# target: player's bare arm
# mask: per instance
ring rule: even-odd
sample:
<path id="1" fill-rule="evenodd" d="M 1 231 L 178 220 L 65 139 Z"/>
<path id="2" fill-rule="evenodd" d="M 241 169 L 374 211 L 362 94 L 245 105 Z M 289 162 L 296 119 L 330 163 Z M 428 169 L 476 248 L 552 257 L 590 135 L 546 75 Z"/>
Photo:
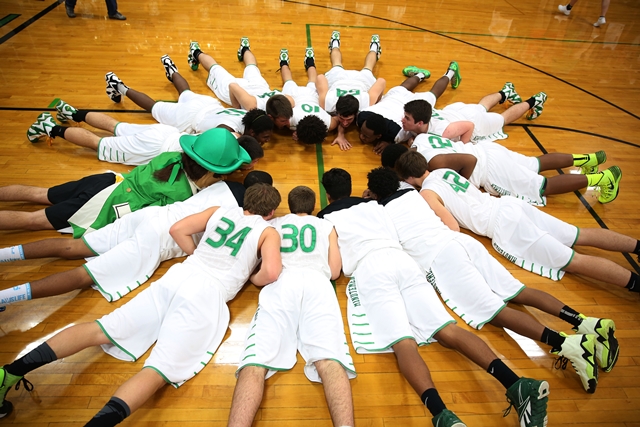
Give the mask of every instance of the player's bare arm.
<path id="1" fill-rule="evenodd" d="M 254 96 L 251 95 L 245 90 L 236 83 L 231 83 L 229 86 L 229 91 L 232 107 L 237 108 L 241 108 L 247 110 L 247 111 L 252 109 L 257 108 L 257 102 Z"/>
<path id="2" fill-rule="evenodd" d="M 328 81 L 324 74 L 318 74 L 316 82 L 316 89 L 318 93 L 319 97 L 319 105 L 323 110 L 325 107 L 325 100 L 328 90 Z"/>
<path id="3" fill-rule="evenodd" d="M 383 93 L 386 86 L 386 80 L 383 78 L 378 78 L 374 84 L 373 84 L 368 92 L 370 101 L 370 105 L 376 104 L 381 98 Z"/>
<path id="4" fill-rule="evenodd" d="M 477 158 L 469 154 L 454 153 L 450 154 L 441 154 L 434 157 L 428 162 L 428 170 L 431 171 L 445 168 L 454 170 L 467 179 L 469 179 L 475 168 L 477 162 Z"/>
<path id="5" fill-rule="evenodd" d="M 182 250 L 189 255 L 192 255 L 196 248 L 192 235 L 204 231 L 208 221 L 217 210 L 220 207 L 213 207 L 196 214 L 188 216 L 177 222 L 170 228 L 169 233 Z"/>
<path id="6" fill-rule="evenodd" d="M 474 130 L 475 125 L 469 121 L 459 121 L 453 122 L 444 130 L 442 137 L 453 140 L 459 140 L 466 143 L 470 141 Z"/>
<path id="7" fill-rule="evenodd" d="M 337 233 L 335 229 L 333 229 L 329 236 L 329 251 L 328 256 L 329 264 L 331 272 L 331 279 L 335 280 L 339 278 L 341 273 L 342 263 L 341 257 L 338 244 L 338 238 Z"/>
<path id="8" fill-rule="evenodd" d="M 338 144 L 341 150 L 344 151 L 350 150 L 352 147 L 351 143 L 346 139 L 345 132 L 345 128 L 341 125 L 339 123 L 337 127 L 338 131 L 337 130 L 338 135 L 337 136 L 331 144 L 332 145 Z"/>
<path id="9" fill-rule="evenodd" d="M 427 202 L 431 208 L 447 227 L 454 231 L 459 232 L 460 228 L 458 223 L 451 213 L 446 209 L 440 197 L 434 192 L 430 190 L 422 190 L 420 193 Z"/>
<path id="10" fill-rule="evenodd" d="M 259 245 L 259 249 L 262 260 L 258 270 L 250 276 L 250 281 L 256 286 L 261 287 L 269 284 L 275 281 L 282 271 L 282 263 L 280 251 L 280 246 L 281 242 L 279 233 L 273 227 L 267 227 L 263 232 L 260 238 Z"/>

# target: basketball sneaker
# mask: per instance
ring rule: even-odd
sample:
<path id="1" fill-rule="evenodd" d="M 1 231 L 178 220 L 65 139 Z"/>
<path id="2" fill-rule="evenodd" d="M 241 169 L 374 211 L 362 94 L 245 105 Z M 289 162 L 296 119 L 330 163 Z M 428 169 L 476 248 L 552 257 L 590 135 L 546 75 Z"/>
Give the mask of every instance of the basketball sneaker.
<path id="1" fill-rule="evenodd" d="M 175 64 L 168 55 L 165 55 L 161 57 L 161 61 L 165 70 L 165 73 L 167 78 L 171 83 L 172 81 L 172 77 L 173 73 L 178 72 L 177 66 Z"/>
<path id="2" fill-rule="evenodd" d="M 312 47 L 307 47 L 305 53 L 304 63 L 305 71 L 312 67 L 315 67 L 315 58 L 314 51 Z"/>
<path id="3" fill-rule="evenodd" d="M 580 325 L 572 330 L 580 334 L 591 334 L 596 336 L 595 349 L 596 360 L 600 368 L 605 372 L 610 372 L 617 362 L 619 354 L 619 348 L 618 341 L 614 334 L 616 329 L 614 320 L 589 317 L 580 314 L 582 321 Z"/>
<path id="4" fill-rule="evenodd" d="M 543 92 L 539 92 L 539 93 L 533 96 L 535 103 L 533 107 L 529 110 L 526 116 L 527 120 L 533 120 L 540 116 L 542 112 L 544 105 L 547 99 L 547 95 Z"/>
<path id="5" fill-rule="evenodd" d="M 31 143 L 36 143 L 41 137 L 46 136 L 48 137 L 50 133 L 52 128 L 57 125 L 52 115 L 48 112 L 42 112 L 38 117 L 35 123 L 32 124 L 27 131 L 27 137 Z"/>
<path id="6" fill-rule="evenodd" d="M 118 87 L 120 84 L 126 88 L 126 85 L 118 78 L 116 74 L 112 72 L 108 72 L 105 76 L 106 84 L 106 92 L 107 94 L 113 102 L 118 103 L 122 101 L 122 95 L 119 90 Z"/>
<path id="7" fill-rule="evenodd" d="M 521 103 L 522 101 L 521 97 L 519 96 L 515 90 L 513 83 L 509 82 L 506 82 L 500 92 L 504 93 L 506 98 L 505 101 L 512 105 L 515 104 Z"/>
<path id="8" fill-rule="evenodd" d="M 467 427 L 451 410 L 445 409 L 440 413 L 436 416 L 432 418 L 432 422 L 435 427 Z"/>
<path id="9" fill-rule="evenodd" d="M 73 119 L 72 115 L 76 113 L 78 110 L 71 106 L 62 100 L 59 100 L 55 107 L 57 111 L 56 117 L 59 122 L 65 122 L 72 121 Z"/>
<path id="10" fill-rule="evenodd" d="M 562 12 L 565 15 L 570 15 L 571 11 L 564 5 L 558 5 L 558 11 Z"/>
<path id="11" fill-rule="evenodd" d="M 191 41 L 190 43 L 188 56 L 187 60 L 190 67 L 193 71 L 197 70 L 199 66 L 199 62 L 197 58 L 195 57 L 194 52 L 197 50 L 201 50 L 198 42 L 196 41 Z"/>
<path id="12" fill-rule="evenodd" d="M 376 57 L 378 61 L 380 57 L 382 50 L 381 51 L 380 39 L 379 35 L 375 34 L 371 36 L 370 45 L 370 51 L 372 51 L 376 52 Z"/>
<path id="13" fill-rule="evenodd" d="M 458 63 L 455 61 L 451 61 L 449 65 L 449 66 L 448 70 L 452 70 L 454 73 L 453 77 L 451 79 L 451 85 L 452 89 L 457 89 L 459 86 L 461 82 L 461 77 Z"/>
<path id="14" fill-rule="evenodd" d="M 289 66 L 290 63 L 288 51 L 287 49 L 281 49 L 280 52 L 279 56 L 280 64 L 280 68 L 282 68 L 284 66 Z"/>
<path id="15" fill-rule="evenodd" d="M 331 35 L 330 41 L 328 47 L 330 52 L 333 48 L 340 48 L 340 32 L 338 31 L 333 31 Z"/>
<path id="16" fill-rule="evenodd" d="M 240 41 L 240 45 L 237 53 L 238 61 L 242 62 L 243 61 L 244 53 L 248 50 L 250 50 L 250 45 L 249 38 L 247 37 L 241 37 Z"/>
<path id="17" fill-rule="evenodd" d="M 600 188 L 600 196 L 598 197 L 598 201 L 603 204 L 612 202 L 617 197 L 619 190 L 619 186 L 622 175 L 621 169 L 617 166 L 612 166 L 601 173 L 605 174 L 598 184 Z"/>
<path id="18" fill-rule="evenodd" d="M 587 335 L 579 334 L 569 336 L 561 331 L 560 335 L 566 338 L 560 349 L 552 349 L 550 353 L 560 356 L 556 361 L 554 366 L 558 369 L 566 369 L 567 361 L 571 362 L 572 365 L 579 377 L 585 390 L 589 393 L 594 393 L 596 389 L 598 378 L 598 371 L 595 359 L 595 355 L 596 335 Z"/>
<path id="19" fill-rule="evenodd" d="M 408 77 L 412 77 L 418 74 L 418 73 L 422 73 L 424 75 L 424 79 L 425 79 L 429 78 L 431 74 L 429 70 L 420 68 L 416 66 L 411 65 L 406 67 L 402 70 L 404 76 Z"/>
<path id="20" fill-rule="evenodd" d="M 595 153 L 586 154 L 587 158 L 585 162 L 581 164 L 577 164 L 581 169 L 581 174 L 595 174 L 599 172 L 598 166 L 606 161 L 606 155 L 605 151 L 599 151 Z"/>
<path id="21" fill-rule="evenodd" d="M 545 427 L 547 424 L 547 406 L 549 391 L 549 384 L 545 381 L 526 378 L 522 377 L 506 391 L 507 400 L 510 405 L 504 412 L 503 416 L 505 417 L 509 414 L 512 407 L 516 409 L 518 415 L 520 427 Z"/>
<path id="22" fill-rule="evenodd" d="M 595 27 L 599 27 L 607 23 L 605 18 L 606 17 L 600 16 L 598 20 L 592 25 Z"/>
<path id="23" fill-rule="evenodd" d="M 21 382 L 25 389 L 30 392 L 33 390 L 33 385 L 21 376 L 16 376 L 8 373 L 3 366 L 0 370 L 0 419 L 7 417 L 13 411 L 13 405 L 5 399 L 7 393 L 15 384 L 15 389 L 18 390 Z"/>

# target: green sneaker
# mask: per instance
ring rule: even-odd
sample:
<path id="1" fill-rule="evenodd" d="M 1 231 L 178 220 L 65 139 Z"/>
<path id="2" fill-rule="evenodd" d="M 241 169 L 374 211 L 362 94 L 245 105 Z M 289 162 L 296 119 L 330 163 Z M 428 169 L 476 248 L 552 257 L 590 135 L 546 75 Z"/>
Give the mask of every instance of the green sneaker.
<path id="1" fill-rule="evenodd" d="M 280 68 L 284 66 L 289 66 L 290 63 L 288 51 L 287 49 L 281 49 L 279 54 Z"/>
<path id="2" fill-rule="evenodd" d="M 517 104 L 522 102 L 522 100 L 515 90 L 513 83 L 510 82 L 506 82 L 501 90 L 505 95 L 506 97 L 506 102 L 513 105 L 513 104 Z"/>
<path id="3" fill-rule="evenodd" d="M 240 45 L 237 53 L 238 61 L 241 62 L 243 61 L 244 53 L 248 50 L 250 50 L 250 45 L 249 38 L 247 37 L 241 37 L 240 41 Z"/>
<path id="4" fill-rule="evenodd" d="M 549 392 L 549 384 L 545 381 L 526 378 L 522 377 L 506 391 L 507 400 L 510 405 L 504 412 L 503 416 L 505 417 L 510 413 L 511 407 L 515 407 L 518 414 L 519 422 L 519 427 L 545 427 L 547 424 L 547 404 Z"/>
<path id="5" fill-rule="evenodd" d="M 340 48 L 340 32 L 338 31 L 333 31 L 331 35 L 330 41 L 328 46 L 330 53 L 333 48 Z M 337 46 L 333 45 L 337 44 Z"/>
<path id="6" fill-rule="evenodd" d="M 582 155 L 577 155 L 576 154 L 577 158 L 574 157 L 574 166 L 580 167 L 581 169 L 580 173 L 585 175 L 590 174 L 597 174 L 599 170 L 598 166 L 606 161 L 606 155 L 605 151 L 599 151 L 595 153 L 586 154 Z M 582 163 L 578 162 L 582 161 Z"/>
<path id="7" fill-rule="evenodd" d="M 5 400 L 6 395 L 12 386 L 16 385 L 15 389 L 18 390 L 20 386 L 20 383 L 23 383 L 25 389 L 30 392 L 33 390 L 33 385 L 21 376 L 16 376 L 8 373 L 3 366 L 0 370 L 0 419 L 4 418 L 10 415 L 13 409 L 13 405 L 9 401 Z"/>
<path id="8" fill-rule="evenodd" d="M 380 39 L 379 35 L 375 34 L 371 36 L 370 45 L 370 51 L 375 51 L 377 60 L 380 58 L 382 50 L 381 51 Z"/>
<path id="9" fill-rule="evenodd" d="M 619 186 L 622 175 L 621 169 L 617 166 L 611 166 L 611 167 L 602 172 L 604 176 L 597 185 L 600 187 L 600 196 L 598 197 L 598 201 L 603 204 L 610 203 L 617 197 L 619 190 Z"/>
<path id="10" fill-rule="evenodd" d="M 27 131 L 27 137 L 31 143 L 36 143 L 41 137 L 46 136 L 48 137 L 52 128 L 57 125 L 52 115 L 48 112 L 44 112 L 38 116 L 36 122 L 31 125 Z"/>
<path id="11" fill-rule="evenodd" d="M 543 108 L 546 101 L 547 97 L 546 93 L 541 92 L 533 96 L 535 100 L 534 106 L 528 112 L 526 116 L 527 120 L 533 120 L 540 116 L 542 113 Z"/>
<path id="12" fill-rule="evenodd" d="M 72 115 L 76 113 L 78 110 L 71 106 L 62 100 L 61 100 L 54 106 L 57 111 L 56 117 L 58 121 L 62 122 L 73 121 Z"/>
<path id="13" fill-rule="evenodd" d="M 467 427 L 452 411 L 446 409 L 436 416 L 432 418 L 432 422 L 435 427 Z"/>
<path id="14" fill-rule="evenodd" d="M 411 65 L 406 67 L 402 70 L 404 76 L 408 77 L 412 77 L 419 73 L 421 73 L 425 76 L 424 79 L 425 79 L 429 78 L 431 74 L 429 70 L 420 68 L 416 66 Z"/>
<path id="15" fill-rule="evenodd" d="M 550 353 L 560 356 L 554 364 L 557 369 L 565 369 L 569 360 L 579 377 L 585 390 L 589 393 L 594 393 L 596 389 L 598 380 L 598 371 L 595 359 L 595 354 L 596 336 L 588 334 L 587 335 L 579 334 L 569 336 L 561 332 L 560 335 L 566 338 L 560 349 L 552 349 Z"/>
<path id="16" fill-rule="evenodd" d="M 461 82 L 461 77 L 458 63 L 455 61 L 451 61 L 449 65 L 449 66 L 448 70 L 452 70 L 454 72 L 454 76 L 451 79 L 451 87 L 456 90 L 459 86 Z"/>
<path id="17" fill-rule="evenodd" d="M 195 50 L 201 50 L 198 42 L 196 41 L 191 41 L 190 43 L 188 57 L 188 63 L 190 67 L 193 71 L 197 70 L 199 66 L 199 62 L 194 55 Z"/>
<path id="18" fill-rule="evenodd" d="M 596 359 L 600 368 L 605 372 L 610 372 L 617 362 L 619 354 L 619 345 L 615 333 L 616 328 L 614 321 L 610 319 L 606 319 L 587 317 L 581 314 L 580 317 L 583 319 L 580 325 L 572 330 L 580 334 L 591 334 L 596 336 L 595 351 Z"/>
<path id="19" fill-rule="evenodd" d="M 314 51 L 312 47 L 307 47 L 305 51 L 304 63 L 305 71 L 312 67 L 315 67 L 315 58 Z"/>

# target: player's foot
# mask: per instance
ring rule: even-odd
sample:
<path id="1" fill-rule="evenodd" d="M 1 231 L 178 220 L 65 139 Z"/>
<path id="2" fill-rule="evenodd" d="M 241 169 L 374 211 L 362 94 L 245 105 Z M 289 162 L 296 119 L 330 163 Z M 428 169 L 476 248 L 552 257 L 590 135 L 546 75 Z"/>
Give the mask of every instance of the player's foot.
<path id="1" fill-rule="evenodd" d="M 247 37 L 241 37 L 240 41 L 240 45 L 238 49 L 237 55 L 238 61 L 242 62 L 243 61 L 244 53 L 248 50 L 250 50 L 250 45 L 249 38 Z"/>
<path id="2" fill-rule="evenodd" d="M 558 5 L 558 11 L 562 12 L 565 15 L 570 15 L 571 11 L 564 5 Z"/>
<path id="3" fill-rule="evenodd" d="M 113 102 L 117 103 L 121 102 L 122 98 L 122 93 L 119 91 L 118 86 L 121 85 L 126 88 L 126 86 L 113 72 L 109 72 L 105 75 L 106 85 L 106 92 L 107 94 Z"/>
<path id="4" fill-rule="evenodd" d="M 371 36 L 370 45 L 370 51 L 372 51 L 376 52 L 376 56 L 377 60 L 379 60 L 382 50 L 381 51 L 380 39 L 379 35 L 375 34 Z"/>
<path id="5" fill-rule="evenodd" d="M 606 17 L 600 16 L 598 20 L 592 25 L 595 27 L 599 27 L 607 23 L 605 18 Z"/>
<path id="6" fill-rule="evenodd" d="M 600 368 L 605 372 L 610 372 L 617 362 L 619 354 L 619 345 L 615 333 L 616 328 L 614 321 L 610 319 L 587 317 L 580 315 L 583 320 L 580 325 L 572 330 L 580 334 L 591 334 L 596 336 L 595 351 L 596 360 Z"/>
<path id="7" fill-rule="evenodd" d="M 432 418 L 432 422 L 435 427 L 467 427 L 452 411 L 446 409 L 436 416 Z"/>
<path id="8" fill-rule="evenodd" d="M 411 65 L 406 67 L 402 70 L 404 76 L 408 77 L 412 77 L 420 73 L 424 74 L 424 79 L 425 79 L 429 78 L 431 74 L 429 70 L 420 68 L 416 66 Z"/>
<path id="9" fill-rule="evenodd" d="M 338 31 L 333 31 L 331 35 L 330 41 L 328 46 L 330 53 L 332 49 L 336 48 L 340 48 L 340 32 Z"/>
<path id="10" fill-rule="evenodd" d="M 508 415 L 512 407 L 515 407 L 519 420 L 519 426 L 524 427 L 545 427 L 547 424 L 547 404 L 549 392 L 549 384 L 545 381 L 526 378 L 522 377 L 506 391 L 507 402 L 511 405 L 504 411 L 504 416 Z"/>
<path id="11" fill-rule="evenodd" d="M 72 115 L 76 113 L 78 109 L 76 109 L 62 100 L 59 100 L 55 107 L 57 111 L 56 117 L 58 121 L 63 122 L 72 121 L 73 119 Z"/>
<path id="12" fill-rule="evenodd" d="M 315 67 L 315 58 L 314 51 L 312 47 L 307 47 L 305 53 L 304 64 L 305 70 L 307 70 L 312 67 Z"/>
<path id="13" fill-rule="evenodd" d="M 581 167 L 581 174 L 595 174 L 599 172 L 598 166 L 606 161 L 606 155 L 605 151 L 597 151 L 599 152 L 587 154 L 588 158 L 584 163 L 580 165 L 575 165 Z"/>
<path id="14" fill-rule="evenodd" d="M 571 363 L 574 369 L 579 376 L 585 390 L 589 393 L 594 393 L 596 389 L 598 380 L 598 370 L 596 365 L 595 354 L 596 336 L 588 334 L 587 335 L 579 334 L 569 336 L 561 332 L 560 335 L 566 339 L 560 349 L 553 349 L 549 352 L 560 356 L 556 361 L 555 367 L 559 369 L 565 369 L 567 364 L 567 359 Z"/>
<path id="15" fill-rule="evenodd" d="M 540 116 L 542 113 L 547 97 L 546 93 L 540 92 L 533 96 L 535 103 L 533 107 L 529 110 L 526 116 L 527 120 L 533 120 Z"/>
<path id="16" fill-rule="evenodd" d="M 284 66 L 289 66 L 290 64 L 289 56 L 288 51 L 287 49 L 281 49 L 279 54 L 280 68 Z"/>
<path id="17" fill-rule="evenodd" d="M 27 131 L 27 137 L 31 143 L 36 143 L 41 137 L 45 136 L 49 136 L 51 129 L 57 125 L 52 115 L 48 112 L 44 112 L 39 115 L 36 121 L 31 125 Z"/>
<path id="18" fill-rule="evenodd" d="M 75 18 L 76 16 L 75 12 L 74 11 L 74 7 L 66 5 L 65 6 L 66 13 L 69 18 Z"/>
<path id="19" fill-rule="evenodd" d="M 5 400 L 6 395 L 10 388 L 16 385 L 15 389 L 18 390 L 21 382 L 25 389 L 29 392 L 33 390 L 33 385 L 21 376 L 16 376 L 8 373 L 3 366 L 0 370 L 0 419 L 7 417 L 13 411 L 13 406 L 10 401 Z"/>
<path id="20" fill-rule="evenodd" d="M 173 73 L 178 72 L 177 66 L 175 64 L 168 55 L 165 55 L 161 57 L 161 61 L 165 70 L 165 72 L 167 79 L 172 83 L 172 79 Z"/>
<path id="21" fill-rule="evenodd" d="M 199 62 L 197 58 L 195 57 L 194 52 L 198 50 L 201 50 L 198 42 L 196 41 L 191 41 L 190 43 L 188 56 L 187 60 L 190 67 L 193 71 L 197 70 L 199 66 Z"/>
<path id="22" fill-rule="evenodd" d="M 117 10 L 114 14 L 110 14 L 108 15 L 109 19 L 118 20 L 126 20 L 126 17 L 119 12 Z"/>
<path id="23" fill-rule="evenodd" d="M 454 73 L 453 77 L 451 79 L 451 87 L 456 90 L 459 86 L 461 82 L 461 77 L 458 63 L 455 61 L 451 61 L 449 65 L 449 66 L 448 70 L 452 70 Z"/>
<path id="24" fill-rule="evenodd" d="M 522 102 L 521 98 L 515 90 L 513 83 L 509 82 L 506 82 L 501 90 L 502 93 L 504 93 L 506 98 L 505 101 L 513 105 L 513 104 L 517 104 Z"/>
<path id="25" fill-rule="evenodd" d="M 621 169 L 617 166 L 612 166 L 601 173 L 605 174 L 598 184 L 600 188 L 600 196 L 598 197 L 598 201 L 603 204 L 612 202 L 617 197 L 619 190 L 619 186 L 622 175 Z"/>

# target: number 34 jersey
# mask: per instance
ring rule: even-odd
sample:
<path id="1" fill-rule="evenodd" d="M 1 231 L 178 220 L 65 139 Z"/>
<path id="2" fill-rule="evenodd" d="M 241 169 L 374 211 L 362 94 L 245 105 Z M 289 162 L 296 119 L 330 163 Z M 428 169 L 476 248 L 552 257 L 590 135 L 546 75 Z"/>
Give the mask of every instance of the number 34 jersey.
<path id="1" fill-rule="evenodd" d="M 281 237 L 281 255 L 284 269 L 297 269 L 314 270 L 320 273 L 328 279 L 332 278 L 328 261 L 329 241 L 329 236 L 333 229 L 333 225 L 329 221 L 310 215 L 301 216 L 292 214 L 273 219 L 269 223 L 276 228 Z"/>
<path id="2" fill-rule="evenodd" d="M 258 244 L 262 233 L 270 225 L 259 215 L 245 215 L 242 208 L 227 208 L 219 207 L 209 220 L 204 233 L 193 255 L 188 257 L 183 264 L 198 268 L 211 275 L 212 282 L 220 285 L 226 290 L 226 301 L 231 300 L 246 283 L 258 262 Z"/>

